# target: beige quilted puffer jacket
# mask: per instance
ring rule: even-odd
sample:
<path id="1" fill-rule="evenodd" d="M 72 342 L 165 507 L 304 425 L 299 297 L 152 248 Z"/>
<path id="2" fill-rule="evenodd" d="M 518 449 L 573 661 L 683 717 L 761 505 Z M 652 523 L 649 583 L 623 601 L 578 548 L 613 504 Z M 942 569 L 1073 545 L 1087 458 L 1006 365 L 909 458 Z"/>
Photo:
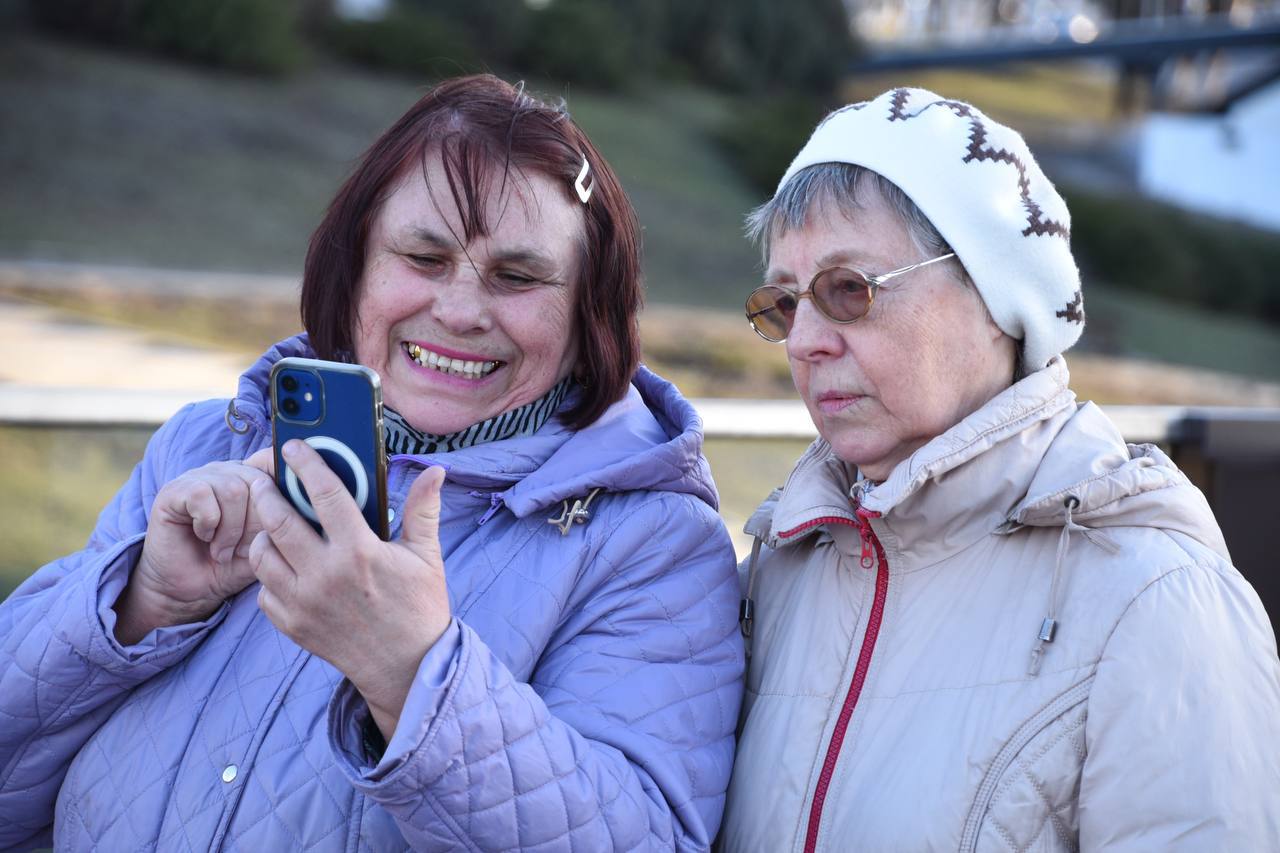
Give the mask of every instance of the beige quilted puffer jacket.
<path id="1" fill-rule="evenodd" d="M 1280 670 L 1272 628 L 1252 587 L 1235 570 L 1205 499 L 1157 448 L 1127 444 L 1096 406 L 1076 403 L 1060 358 L 1012 387 L 906 460 L 880 485 L 861 484 L 821 439 L 804 454 L 785 485 L 747 523 L 758 549 L 750 596 L 755 602 L 747 692 L 721 844 L 728 851 L 1075 851 L 1280 851 Z"/>

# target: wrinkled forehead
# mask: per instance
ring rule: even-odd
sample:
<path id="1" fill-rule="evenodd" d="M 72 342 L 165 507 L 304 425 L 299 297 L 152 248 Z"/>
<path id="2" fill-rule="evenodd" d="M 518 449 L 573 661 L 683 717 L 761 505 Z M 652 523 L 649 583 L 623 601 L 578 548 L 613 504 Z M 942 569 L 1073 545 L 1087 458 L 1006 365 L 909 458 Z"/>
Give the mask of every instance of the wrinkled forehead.
<path id="1" fill-rule="evenodd" d="M 535 231 L 550 239 L 562 234 L 566 241 L 580 241 L 583 233 L 582 214 L 576 208 L 562 180 L 540 169 L 519 166 L 475 142 L 446 140 L 427 147 L 403 167 L 389 187 L 384 205 L 393 206 L 392 216 L 438 216 L 460 244 L 467 245 L 481 238 Z"/>
<path id="2" fill-rule="evenodd" d="M 581 215 L 570 209 L 564 193 L 553 178 L 539 170 L 522 169 L 491 156 L 477 156 L 478 152 L 467 152 L 463 156 L 434 145 L 409 161 L 389 183 L 380 202 L 378 221 L 381 228 L 434 221 L 463 246 L 481 239 L 533 230 L 548 236 L 561 233 L 567 241 L 582 235 Z"/>
<path id="3" fill-rule="evenodd" d="M 400 171 L 372 224 L 367 252 L 383 247 L 433 246 L 436 250 L 464 252 L 473 259 L 520 256 L 536 257 L 566 278 L 577 274 L 586 244 L 586 228 L 580 205 L 566 200 L 557 181 L 539 170 L 527 170 L 489 160 L 449 160 L 448 152 L 434 151 Z"/>

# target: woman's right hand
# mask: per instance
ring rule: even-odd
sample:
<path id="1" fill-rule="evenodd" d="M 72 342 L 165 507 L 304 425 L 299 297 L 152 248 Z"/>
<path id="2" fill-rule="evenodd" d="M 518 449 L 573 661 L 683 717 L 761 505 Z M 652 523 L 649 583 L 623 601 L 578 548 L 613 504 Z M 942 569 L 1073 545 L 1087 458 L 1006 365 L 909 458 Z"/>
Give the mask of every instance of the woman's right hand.
<path id="1" fill-rule="evenodd" d="M 272 451 L 266 447 L 242 462 L 213 462 L 185 473 L 162 487 L 153 504 L 141 556 L 114 608 L 117 614 L 116 639 L 123 645 L 134 645 L 154 628 L 200 621 L 212 614 L 223 602 L 256 580 L 248 559 L 250 543 L 261 529 L 250 507 L 249 486 L 257 479 L 271 479 Z"/>

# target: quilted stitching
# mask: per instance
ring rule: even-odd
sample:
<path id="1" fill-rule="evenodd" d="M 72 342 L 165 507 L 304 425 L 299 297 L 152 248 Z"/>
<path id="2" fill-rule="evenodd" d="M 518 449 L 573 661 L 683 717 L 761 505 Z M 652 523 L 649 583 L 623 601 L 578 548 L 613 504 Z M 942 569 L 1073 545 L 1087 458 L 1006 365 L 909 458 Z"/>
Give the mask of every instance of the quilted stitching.
<path id="1" fill-rule="evenodd" d="M 0 609 L 0 723 L 0 817 L 0 847 L 43 836 L 58 790 L 58 845 L 77 849 L 138 850 L 349 850 L 464 849 L 623 849 L 708 843 L 723 804 L 740 690 L 741 649 L 735 623 L 736 579 L 729 540 L 711 507 L 688 494 L 609 492 L 590 524 L 563 538 L 538 518 L 498 513 L 478 533 L 475 521 L 488 500 L 450 482 L 440 531 L 455 612 L 464 622 L 465 643 L 428 738 L 394 775 L 374 785 L 359 779 L 369 768 L 349 766 L 347 744 L 335 752 L 325 734 L 327 705 L 342 676 L 280 635 L 256 608 L 256 589 L 249 588 L 207 625 L 165 630 L 152 650 L 123 657 L 97 621 L 98 608 L 119 594 L 160 482 L 203 459 L 245 455 L 249 439 L 228 438 L 221 424 L 223 404 L 210 403 L 185 412 L 153 438 L 147 459 L 103 516 L 89 548 L 41 571 Z M 687 435 L 656 469 L 673 483 L 705 463 Z M 391 504 L 398 510 L 411 477 L 398 476 Z M 233 763 L 239 772 L 229 784 L 221 775 Z"/>
<path id="2" fill-rule="evenodd" d="M 570 617 L 589 620 L 595 627 L 577 632 L 561 646 L 547 649 L 531 687 L 522 683 L 478 636 L 466 629 L 459 667 L 447 698 L 411 765 L 364 789 L 384 801 L 410 801 L 424 779 L 434 779 L 429 796 L 458 820 L 460 831 L 484 849 L 527 849 L 547 845 L 585 849 L 632 849 L 676 840 L 667 807 L 688 819 L 704 808 L 719 811 L 724 785 L 708 755 L 691 748 L 706 737 L 728 756 L 737 708 L 736 676 L 706 683 L 707 663 L 736 656 L 737 627 L 728 608 L 709 645 L 706 631 L 696 638 L 688 627 L 698 616 L 697 601 L 736 595 L 736 576 L 729 571 L 713 586 L 668 570 L 674 565 L 696 563 L 696 552 L 671 555 L 668 543 L 653 544 L 652 523 L 670 524 L 693 505 L 682 499 L 659 498 L 640 508 L 616 509 L 612 521 L 625 517 L 634 522 L 611 533 L 596 561 L 621 566 L 621 554 L 631 554 L 631 571 L 609 573 L 606 585 Z M 675 770 L 654 748 L 659 742 L 665 752 L 694 759 L 685 771 L 694 782 L 688 797 L 666 804 L 651 774 L 633 772 L 624 756 L 640 752 L 655 773 Z M 639 617 L 654 625 L 637 644 L 635 627 L 616 628 Z M 651 816 L 647 828 L 624 817 L 638 810 Z M 432 805 L 423 803 L 409 814 L 415 824 Z M 610 696 L 625 691 L 630 701 L 624 705 Z M 692 536 L 696 549 L 708 541 Z"/>
<path id="3" fill-rule="evenodd" d="M 1020 853 L 1032 850 L 1074 851 L 1079 849 L 1077 803 L 1085 750 L 1084 739 L 1085 705 L 1078 705 L 1048 726 L 1024 748 L 1018 760 L 1012 764 L 997 788 L 979 836 L 979 849 L 1007 849 Z"/>

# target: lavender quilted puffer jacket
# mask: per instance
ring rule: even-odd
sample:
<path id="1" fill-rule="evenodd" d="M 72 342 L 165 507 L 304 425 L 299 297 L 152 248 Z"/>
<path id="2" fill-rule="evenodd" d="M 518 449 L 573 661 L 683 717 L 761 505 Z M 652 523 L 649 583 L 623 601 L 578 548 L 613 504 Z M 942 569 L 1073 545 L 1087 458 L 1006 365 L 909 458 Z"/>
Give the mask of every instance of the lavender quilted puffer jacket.
<path id="1" fill-rule="evenodd" d="M 225 399 L 188 406 L 157 432 L 130 480 L 102 513 L 85 549 L 43 567 L 0 606 L 0 850 L 53 845 L 60 850 L 571 850 L 707 848 L 718 829 L 732 761 L 743 663 L 736 618 L 737 584 L 732 546 L 716 512 L 716 494 L 701 448 L 700 421 L 673 386 L 641 368 L 628 395 L 585 430 L 569 432 L 554 418 L 537 434 L 433 456 L 448 465 L 440 530 L 455 623 L 423 659 L 395 733 L 380 761 L 368 756 L 361 737 L 368 707 L 338 671 L 282 636 L 258 609 L 256 584 L 229 601 L 206 622 L 156 630 L 132 647 L 116 643 L 113 606 L 140 552 L 151 504 L 164 482 L 207 461 L 244 458 L 270 441 L 265 378 L 278 357 L 311 354 L 303 336 L 278 344 L 243 377 L 235 405 L 244 433 L 227 428 Z M 410 485 L 428 459 L 394 455 L 389 462 L 389 500 L 397 519 Z M 589 521 L 562 530 L 546 519 L 597 487 Z"/>

